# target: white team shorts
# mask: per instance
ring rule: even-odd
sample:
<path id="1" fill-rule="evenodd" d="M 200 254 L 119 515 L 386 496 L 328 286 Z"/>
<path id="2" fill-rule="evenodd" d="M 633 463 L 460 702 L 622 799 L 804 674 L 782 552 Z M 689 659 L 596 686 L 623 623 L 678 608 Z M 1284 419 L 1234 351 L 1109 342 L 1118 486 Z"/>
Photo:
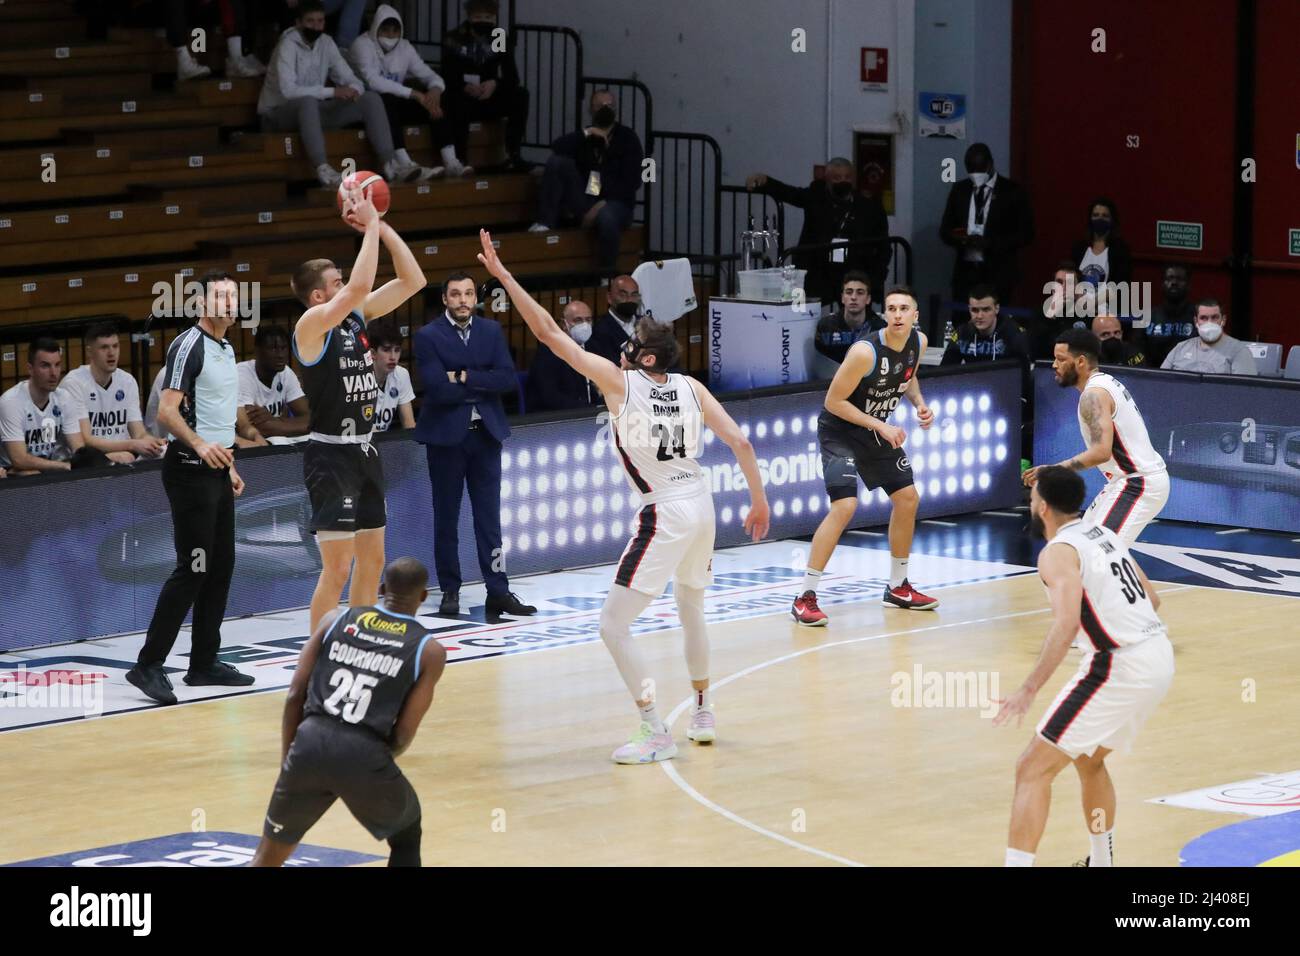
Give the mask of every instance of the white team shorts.
<path id="1" fill-rule="evenodd" d="M 1136 644 L 1124 646 L 1116 650 L 1086 654 L 1077 673 L 1060 691 L 1037 728 L 1037 735 L 1073 759 L 1083 755 L 1091 756 L 1100 746 L 1123 754 L 1130 749 L 1138 733 L 1168 691 L 1174 674 L 1173 646 L 1163 633 Z"/>
<path id="2" fill-rule="evenodd" d="M 1170 483 L 1167 471 L 1143 476 L 1139 475 L 1121 476 L 1107 483 L 1083 515 L 1084 526 L 1103 525 L 1111 529 L 1127 545 L 1131 545 L 1150 521 L 1158 515 L 1168 500 Z"/>
<path id="3" fill-rule="evenodd" d="M 618 563 L 614 583 L 657 597 L 662 594 L 669 580 L 674 579 L 681 585 L 694 588 L 705 588 L 712 584 L 712 562 L 715 534 L 715 519 L 712 496 L 707 494 L 642 505 L 634 521 L 635 530 Z"/>

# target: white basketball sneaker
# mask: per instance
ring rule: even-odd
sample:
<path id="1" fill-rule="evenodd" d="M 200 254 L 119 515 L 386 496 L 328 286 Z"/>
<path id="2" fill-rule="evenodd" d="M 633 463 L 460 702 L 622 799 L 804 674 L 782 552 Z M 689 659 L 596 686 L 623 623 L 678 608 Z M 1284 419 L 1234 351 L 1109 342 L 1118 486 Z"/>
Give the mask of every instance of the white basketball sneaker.
<path id="1" fill-rule="evenodd" d="M 716 740 L 716 723 L 715 716 L 711 707 L 707 706 L 694 710 L 687 732 L 688 739 L 700 744 L 710 744 Z"/>
<path id="2" fill-rule="evenodd" d="M 627 765 L 649 763 L 671 759 L 677 755 L 677 748 L 670 734 L 666 733 L 656 733 L 650 725 L 643 721 L 637 730 L 627 742 L 612 753 L 612 760 L 617 763 Z"/>

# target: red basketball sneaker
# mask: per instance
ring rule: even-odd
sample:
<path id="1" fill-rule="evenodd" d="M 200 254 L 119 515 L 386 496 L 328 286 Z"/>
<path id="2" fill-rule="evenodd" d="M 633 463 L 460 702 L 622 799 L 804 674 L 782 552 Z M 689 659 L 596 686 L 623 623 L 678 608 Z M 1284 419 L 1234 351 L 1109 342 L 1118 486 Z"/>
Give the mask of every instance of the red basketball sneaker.
<path id="1" fill-rule="evenodd" d="M 910 585 L 908 580 L 904 579 L 903 583 L 894 589 L 886 588 L 883 595 L 882 604 L 886 606 L 893 606 L 907 609 L 926 610 L 938 607 L 939 601 L 923 594 Z"/>
<path id="2" fill-rule="evenodd" d="M 807 626 L 826 626 L 828 622 L 828 616 L 818 606 L 816 594 L 813 590 L 807 590 L 793 602 L 791 612 L 793 617 L 799 624 Z"/>

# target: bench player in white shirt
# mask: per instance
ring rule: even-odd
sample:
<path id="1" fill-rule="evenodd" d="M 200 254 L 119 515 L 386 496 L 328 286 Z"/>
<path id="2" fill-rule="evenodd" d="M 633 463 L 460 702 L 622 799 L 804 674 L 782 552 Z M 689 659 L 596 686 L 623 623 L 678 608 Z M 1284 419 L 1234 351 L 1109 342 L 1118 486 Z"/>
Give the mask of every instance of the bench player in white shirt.
<path id="1" fill-rule="evenodd" d="M 28 354 L 28 379 L 21 381 L 0 395 L 0 465 L 10 476 L 69 470 L 71 457 L 84 445 L 78 426 L 79 411 L 73 398 L 60 387 L 62 368 L 62 350 L 58 342 L 49 338 L 37 338 L 30 347 Z"/>
<path id="2" fill-rule="evenodd" d="M 753 447 L 732 418 L 701 383 L 685 375 L 661 372 L 674 362 L 678 347 L 671 327 L 643 321 L 622 351 L 619 368 L 604 357 L 585 351 L 519 284 L 499 260 L 488 232 L 481 229 L 482 252 L 478 260 L 501 282 L 515 307 L 541 343 L 600 389 L 610 410 L 613 437 L 624 469 L 643 502 L 636 516 L 636 530 L 622 556 L 602 610 L 601 634 L 639 711 L 639 727 L 626 744 L 615 750 L 611 758 L 619 764 L 643 764 L 673 758 L 678 751 L 655 706 L 655 684 L 630 633 L 631 624 L 663 591 L 671 577 L 683 631 L 687 665 L 695 695 L 687 737 L 701 744 L 716 740 L 716 724 L 708 689 L 709 648 L 704 615 L 704 592 L 711 583 L 715 522 L 710 481 L 697 463 L 704 426 L 731 448 L 748 482 L 751 504 L 743 525 L 755 542 L 767 534 L 769 509 Z"/>
<path id="3" fill-rule="evenodd" d="M 1007 866 L 1031 866 L 1047 821 L 1053 778 L 1072 761 L 1080 777 L 1085 821 L 1091 842 L 1089 866 L 1112 866 L 1116 795 L 1104 761 L 1113 750 L 1128 751 L 1141 728 L 1168 691 L 1174 672 L 1173 650 L 1157 612 L 1161 600 L 1122 540 L 1104 525 L 1088 525 L 1077 517 L 1086 492 L 1081 476 L 1061 466 L 1041 467 L 1031 495 L 1030 512 L 1034 533 L 1049 542 L 1039 555 L 1038 570 L 1049 596 L 1054 619 L 1035 666 L 1023 685 L 1003 702 L 992 723 L 999 725 L 1015 716 L 1019 722 L 1066 655 L 1072 639 L 1077 635 L 1087 649 L 1075 676 L 1062 688 L 1038 725 L 1036 735 L 1018 760 L 1006 861 Z"/>
<path id="4" fill-rule="evenodd" d="M 374 372 L 380 390 L 375 409 L 374 431 L 413 429 L 416 424 L 412 405 L 415 395 L 408 370 L 400 365 L 403 337 L 395 323 L 388 319 L 370 324 L 366 330 L 374 359 Z"/>
<path id="5" fill-rule="evenodd" d="M 261 325 L 255 332 L 254 358 L 237 364 L 239 409 L 242 413 L 236 432 L 246 439 L 255 442 L 258 436 L 266 439 L 268 444 L 293 444 L 307 441 L 310 418 L 310 409 L 299 379 L 289 364 L 290 343 L 288 330 L 282 326 Z"/>
<path id="6" fill-rule="evenodd" d="M 107 322 L 89 326 L 83 337 L 84 351 L 89 363 L 68 373 L 60 387 L 70 394 L 80 409 L 79 430 L 85 444 L 106 454 L 113 461 L 130 465 L 137 457 L 153 459 L 165 451 L 165 442 L 149 434 L 143 423 L 138 385 L 134 377 L 120 368 L 120 338 L 115 324 Z"/>
<path id="7" fill-rule="evenodd" d="M 1144 421 L 1130 393 L 1119 380 L 1098 368 L 1101 345 L 1095 335 L 1086 329 L 1072 328 L 1062 333 L 1055 342 L 1053 368 L 1058 386 L 1077 388 L 1081 393 L 1078 411 L 1080 429 L 1087 446 L 1086 451 L 1058 464 L 1076 471 L 1098 466 L 1107 483 L 1083 516 L 1085 525 L 1105 525 L 1130 546 L 1167 502 L 1170 484 L 1165 462 L 1152 446 Z M 1023 481 L 1032 487 L 1042 466 L 1026 470 Z"/>

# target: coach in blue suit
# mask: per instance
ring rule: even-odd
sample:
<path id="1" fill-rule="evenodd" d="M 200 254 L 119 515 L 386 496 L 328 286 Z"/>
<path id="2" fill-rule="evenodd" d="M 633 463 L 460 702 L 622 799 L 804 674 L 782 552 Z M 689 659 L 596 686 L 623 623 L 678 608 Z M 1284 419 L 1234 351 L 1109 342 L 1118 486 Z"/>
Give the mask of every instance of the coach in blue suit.
<path id="1" fill-rule="evenodd" d="M 486 616 L 497 621 L 501 614 L 532 615 L 537 608 L 525 605 L 510 590 L 504 567 L 500 521 L 501 450 L 510 432 L 500 395 L 517 389 L 515 370 L 499 322 L 473 314 L 477 301 L 476 286 L 470 276 L 459 272 L 447 277 L 442 290 L 443 312 L 420 329 L 414 337 L 414 354 L 425 392 L 414 438 L 425 445 L 433 495 L 436 573 L 442 593 L 440 615 L 459 615 L 460 571 L 458 545 L 458 523 L 463 492 L 468 484 L 479 563 L 487 588 Z"/>

